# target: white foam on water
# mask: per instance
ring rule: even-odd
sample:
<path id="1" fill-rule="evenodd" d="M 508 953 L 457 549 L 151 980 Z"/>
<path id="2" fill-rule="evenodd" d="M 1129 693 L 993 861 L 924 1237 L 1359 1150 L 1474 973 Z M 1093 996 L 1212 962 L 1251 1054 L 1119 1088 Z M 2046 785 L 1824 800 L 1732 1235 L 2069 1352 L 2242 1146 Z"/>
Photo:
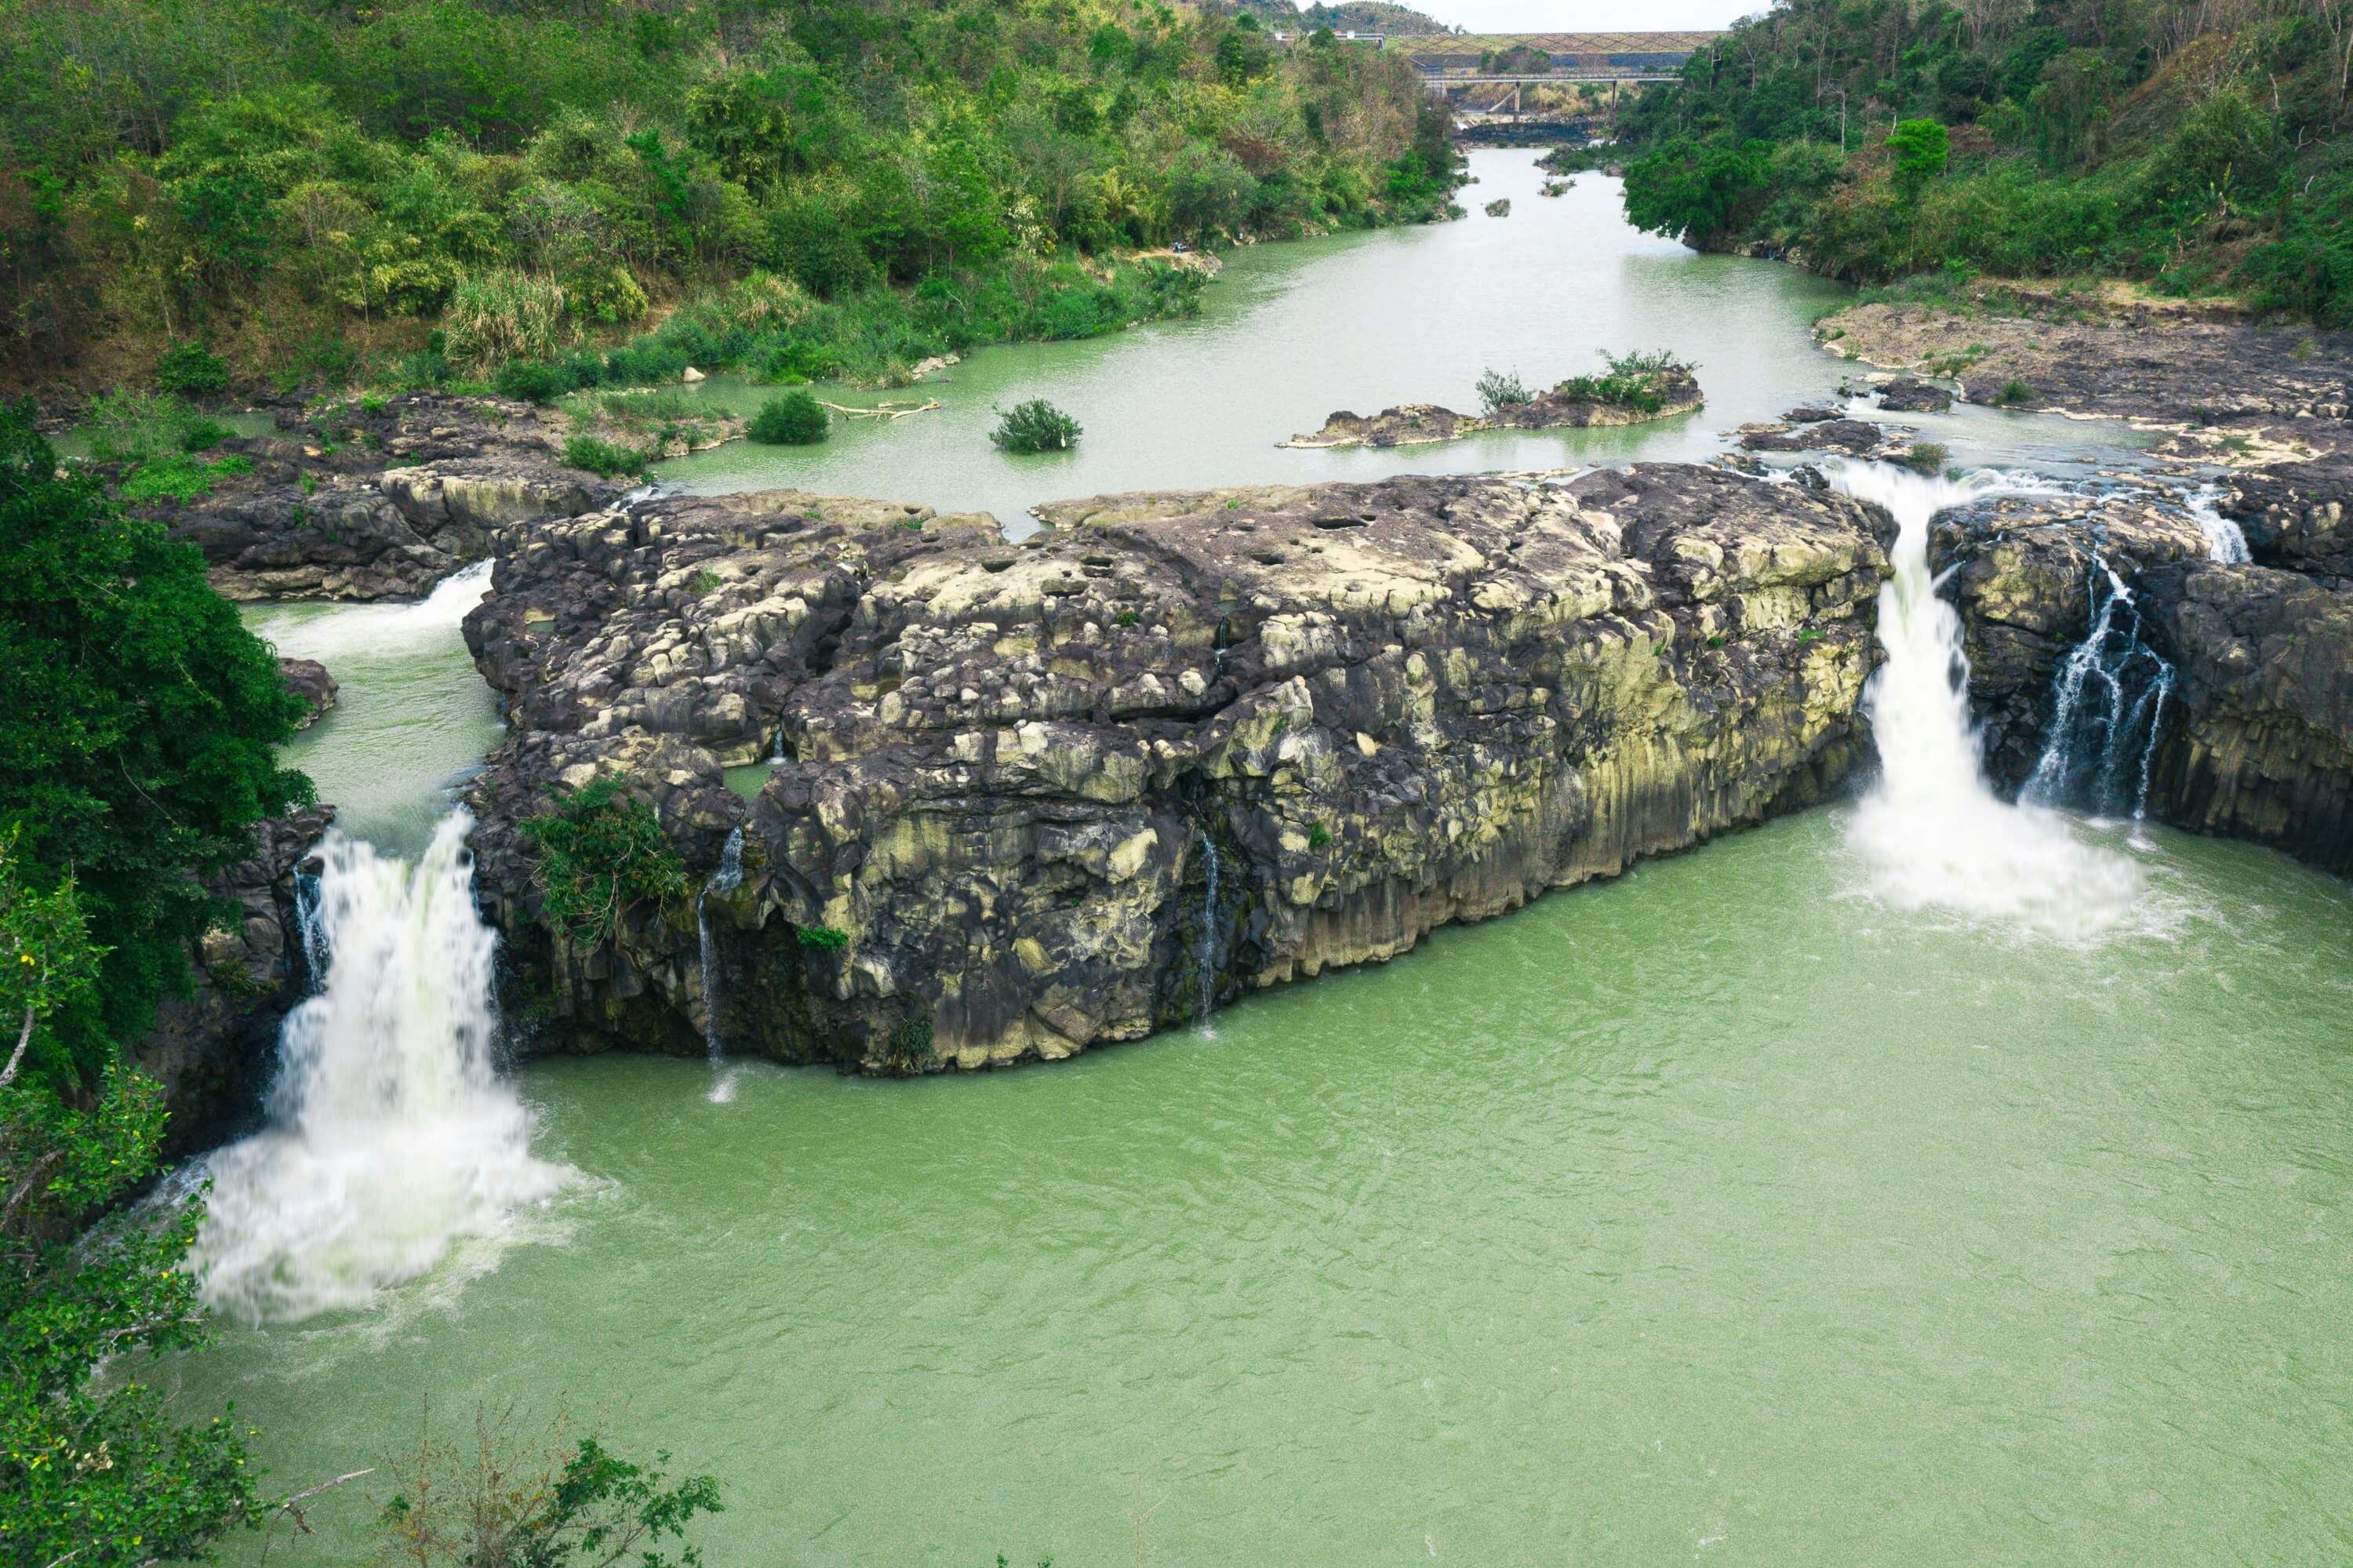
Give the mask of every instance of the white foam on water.
<path id="1" fill-rule="evenodd" d="M 333 656 L 349 652 L 375 655 L 420 645 L 441 645 L 490 591 L 492 564 L 485 559 L 440 578 L 425 599 L 410 602 L 338 606 L 332 614 L 271 617 L 265 632 L 281 654 L 328 661 L 332 672 Z"/>
<path id="2" fill-rule="evenodd" d="M 1838 489 L 1888 509 L 1899 525 L 1891 577 L 1879 594 L 1878 637 L 1886 656 L 1864 694 L 1881 764 L 1881 775 L 1849 821 L 1848 838 L 1870 865 L 1873 894 L 1891 906 L 1910 910 L 1937 909 L 2067 940 L 2094 940 L 2133 920 L 2144 888 L 2141 872 L 2129 859 L 2081 841 L 2076 825 L 2059 811 L 2003 802 L 1988 785 L 1968 705 L 1961 622 L 1954 607 L 1937 596 L 1926 556 L 1930 518 L 1945 507 L 1999 493 L 2049 489 L 2045 482 L 1988 471 L 1956 480 L 1917 474 L 1891 466 L 1854 463 L 1835 474 Z"/>
<path id="3" fill-rule="evenodd" d="M 414 866 L 338 833 L 322 842 L 317 917 L 330 965 L 322 988 L 286 1019 L 266 1130 L 211 1155 L 191 1174 L 214 1184 L 192 1262 L 207 1305 L 251 1321 L 288 1321 L 364 1304 L 385 1287 L 425 1275 L 455 1253 L 467 1276 L 493 1266 L 501 1245 L 521 1234 L 523 1218 L 575 1179 L 575 1172 L 530 1153 L 534 1118 L 493 1068 L 495 932 L 480 918 L 471 896 L 470 817 L 459 810 L 445 818 Z"/>

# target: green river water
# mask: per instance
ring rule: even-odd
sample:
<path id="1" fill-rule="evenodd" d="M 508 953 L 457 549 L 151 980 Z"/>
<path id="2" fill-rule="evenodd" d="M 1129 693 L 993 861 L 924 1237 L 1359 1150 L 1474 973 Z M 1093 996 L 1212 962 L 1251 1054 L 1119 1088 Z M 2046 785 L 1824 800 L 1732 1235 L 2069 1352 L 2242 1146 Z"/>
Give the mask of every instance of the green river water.
<path id="1" fill-rule="evenodd" d="M 193 1402 L 234 1398 L 284 1488 L 396 1459 L 425 1415 L 455 1436 L 480 1405 L 597 1421 L 615 1446 L 722 1477 L 728 1508 L 703 1533 L 712 1568 L 1116 1563 L 2337 1563 L 2353 1558 L 2353 890 L 2264 851 L 2158 831 L 2083 830 L 2147 878 L 2137 917 L 2093 942 L 1883 905 L 1833 806 L 1434 938 L 1404 960 L 1258 995 L 1196 1029 L 1040 1068 L 884 1084 L 742 1065 L 719 1101 L 701 1063 L 542 1059 L 518 1070 L 543 1156 L 580 1172 L 572 1187 L 363 1309 L 224 1333 L 216 1349 L 167 1369 Z M 1465 225 L 1244 252 L 1198 319 L 1096 343 L 985 355 L 942 391 L 955 408 L 804 455 L 724 450 L 666 474 L 700 485 L 788 482 L 998 511 L 1098 489 L 1320 475 L 1696 455 L 1717 429 L 1837 382 L 1805 330 L 1823 289 L 1788 269 L 1686 254 L 1625 231 L 1607 181 L 1544 203 L 1520 154 L 1487 154 Z M 290 652 L 319 651 L 345 687 L 302 754 L 355 830 L 411 850 L 497 722 L 455 639 L 454 594 L 437 608 L 255 612 Z M 1343 405 L 1461 395 L 1497 340 L 1458 341 L 1462 315 L 1522 324 L 1529 374 L 1577 368 L 1600 344 L 1673 344 L 1704 360 L 1711 409 L 1676 427 L 1397 453 L 1277 453 L 1265 443 Z M 991 459 L 959 435 L 995 391 L 1050 393 L 1089 424 L 1088 447 L 1051 471 Z M 2084 457 L 2083 429 L 1975 411 L 1938 431 L 1977 461 Z M 322 1499 L 313 1537 L 270 1562 L 360 1562 L 374 1477 Z M 1188 364 L 1208 385 L 1171 391 L 1167 429 L 1118 412 Z M 1335 344 L 1327 286 L 1390 305 Z M 1550 281 L 1543 293 L 1487 302 L 1493 267 Z M 1382 379 L 1325 367 L 1387 334 Z"/>

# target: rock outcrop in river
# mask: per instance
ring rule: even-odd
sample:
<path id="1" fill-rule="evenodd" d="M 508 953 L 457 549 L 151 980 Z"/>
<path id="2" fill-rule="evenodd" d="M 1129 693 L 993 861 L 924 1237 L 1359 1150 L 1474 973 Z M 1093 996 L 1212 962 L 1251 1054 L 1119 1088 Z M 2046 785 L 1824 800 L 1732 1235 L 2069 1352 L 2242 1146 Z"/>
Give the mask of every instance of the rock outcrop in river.
<path id="1" fill-rule="evenodd" d="M 1640 386 L 1620 390 L 1618 396 L 1596 396 L 1592 387 L 1599 378 L 1579 378 L 1563 383 L 1525 401 L 1503 404 L 1487 416 L 1464 415 L 1437 405 L 1413 404 L 1387 408 L 1368 418 L 1345 410 L 1332 413 L 1320 431 L 1294 436 L 1279 445 L 1293 449 L 1388 448 L 1447 441 L 1482 430 L 1508 429 L 1563 429 L 1630 425 L 1680 416 L 1701 408 L 1705 401 L 1696 380 L 1687 369 L 1675 366 L 1640 376 Z"/>
<path id="2" fill-rule="evenodd" d="M 1887 519 L 1843 497 L 1691 466 L 1646 466 L 1562 482 L 1492 477 L 1108 497 L 1044 509 L 1049 531 L 1008 546 L 986 521 L 786 493 L 672 499 L 499 533 L 493 592 L 466 626 L 481 669 L 507 695 L 516 728 L 476 788 L 484 887 L 576 1040 L 701 1052 L 708 1020 L 727 1049 L 881 1073 L 1056 1057 L 1187 1020 L 1240 991 L 1402 953 L 1435 925 L 1502 914 L 1535 895 L 1825 796 L 1853 765 Z M 715 1021 L 693 911 L 635 909 L 620 941 L 579 953 L 540 930 L 519 818 L 605 771 L 626 775 L 705 874 L 740 825 L 742 880 L 705 899 Z M 720 761 L 766 755 L 780 736 L 783 758 L 749 807 L 721 784 Z"/>
<path id="3" fill-rule="evenodd" d="M 2078 704 L 2092 732 L 2148 714 L 2147 740 L 2133 730 L 2129 744 L 2146 750 L 2147 809 L 2153 817 L 2191 829 L 2271 842 L 2329 871 L 2353 874 L 2353 592 L 2341 583 L 2257 565 L 2214 563 L 2209 535 L 2177 501 L 2131 490 L 2100 497 L 2005 498 L 1941 514 L 1932 538 L 1932 560 L 1949 580 L 1965 624 L 1973 705 L 1983 719 L 1989 772 L 2011 789 L 2025 785 L 2054 745 L 2054 713 L 2068 684 L 2068 662 L 2104 626 L 2103 651 L 2078 672 Z M 2104 621 L 2098 607 L 2123 594 Z M 2157 657 L 2127 658 L 2136 643 Z"/>
<path id="4" fill-rule="evenodd" d="M 251 471 L 222 478 L 211 493 L 192 503 L 154 508 L 174 535 L 204 551 L 215 588 L 233 600 L 320 599 L 358 600 L 422 596 L 437 579 L 487 552 L 494 527 L 533 517 L 568 514 L 611 503 L 626 487 L 563 465 L 562 454 L 572 428 L 560 417 L 518 401 L 418 394 L 338 405 L 280 416 L 280 436 L 228 439 L 217 450 L 246 458 Z"/>

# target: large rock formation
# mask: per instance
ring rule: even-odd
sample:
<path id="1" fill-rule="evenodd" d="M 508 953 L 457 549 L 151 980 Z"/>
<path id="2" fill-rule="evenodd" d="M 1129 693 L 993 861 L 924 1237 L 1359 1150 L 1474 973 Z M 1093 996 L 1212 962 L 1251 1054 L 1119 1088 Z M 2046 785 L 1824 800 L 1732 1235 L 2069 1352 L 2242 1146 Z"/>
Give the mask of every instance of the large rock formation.
<path id="1" fill-rule="evenodd" d="M 207 935 L 193 950 L 193 989 L 186 997 L 165 997 L 152 1028 L 134 1052 L 140 1065 L 161 1082 L 173 1112 L 166 1134 L 172 1157 L 214 1146 L 245 1129 L 259 1117 L 262 1097 L 274 1068 L 280 1025 L 285 1014 L 313 985 L 301 938 L 297 911 L 296 870 L 333 820 L 332 807 L 316 807 L 258 824 L 252 858 L 224 870 L 208 885 L 236 907 L 228 923 Z"/>
<path id="2" fill-rule="evenodd" d="M 251 471 L 221 479 L 213 493 L 186 506 L 161 505 L 153 513 L 205 553 L 215 587 L 232 599 L 371 599 L 420 596 L 438 578 L 487 553 L 492 529 L 535 516 L 569 514 L 612 503 L 624 486 L 562 465 L 562 452 L 573 429 L 560 417 L 515 401 L 417 394 L 280 414 L 279 437 L 230 438 L 218 450 L 246 457 Z"/>
<path id="3" fill-rule="evenodd" d="M 2156 796 L 2166 818 L 2187 828 L 2266 842 L 2340 875 L 2353 875 L 2353 587 L 2326 587 L 2297 574 L 2253 566 L 2226 567 L 2193 563 L 2176 566 L 2142 579 L 2149 614 L 2179 668 L 2178 733 L 2158 755 Z"/>
<path id="4" fill-rule="evenodd" d="M 467 623 L 481 668 L 508 694 L 516 729 L 477 789 L 483 882 L 574 1040 L 701 1051 L 707 1019 L 728 1048 L 881 1073 L 1058 1056 L 1185 1020 L 1241 990 L 1403 952 L 1437 924 L 1503 914 L 1535 895 L 1824 796 L 1853 764 L 1886 519 L 1843 497 L 1691 467 L 1654 466 L 1558 482 L 1482 477 L 1106 498 L 1043 509 L 1049 530 L 1010 546 L 984 521 L 783 493 L 675 500 L 501 534 L 492 595 Z M 744 827 L 741 884 L 703 899 L 711 986 L 691 906 L 631 911 L 623 938 L 585 954 L 539 934 L 520 817 L 603 771 L 628 775 L 693 864 L 708 872 L 730 828 Z M 765 755 L 781 732 L 784 758 L 749 808 L 721 784 L 720 762 Z"/>
<path id="5" fill-rule="evenodd" d="M 2043 747 L 2062 663 L 2093 627 L 2094 582 L 2105 589 L 2107 570 L 2129 584 L 2148 568 L 2207 557 L 2208 541 L 2195 521 L 2139 491 L 2117 491 L 2103 495 L 2004 496 L 1947 510 L 1934 520 L 1929 541 L 1932 570 L 1951 574 L 1945 589 L 1961 612 L 1973 709 L 1981 723 L 1988 775 L 2007 790 L 2015 790 L 2030 776 Z"/>
<path id="6" fill-rule="evenodd" d="M 2124 597 L 2110 616 L 2105 668 L 2137 640 L 2166 662 L 2139 659 L 2123 673 L 2122 692 L 2092 676 L 2088 721 L 2100 723 L 2099 709 L 2147 715 L 2155 735 L 2147 757 L 2147 810 L 2176 826 L 2270 842 L 2329 871 L 2353 873 L 2353 584 L 2262 566 L 2214 564 L 2206 535 L 2179 504 L 2137 490 L 2097 497 L 2014 497 L 1949 510 L 1936 520 L 1930 547 L 1964 620 L 1973 705 L 1982 720 L 1989 773 L 2012 789 L 2031 775 L 2049 736 L 2066 662 L 2094 628 L 2096 607 L 2123 585 Z"/>

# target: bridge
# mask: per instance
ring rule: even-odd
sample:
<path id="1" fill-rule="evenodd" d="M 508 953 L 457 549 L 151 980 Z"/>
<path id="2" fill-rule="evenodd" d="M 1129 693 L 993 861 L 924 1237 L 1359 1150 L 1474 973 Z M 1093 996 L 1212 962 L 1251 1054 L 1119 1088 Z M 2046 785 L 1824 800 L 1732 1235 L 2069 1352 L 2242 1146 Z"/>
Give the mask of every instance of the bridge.
<path id="1" fill-rule="evenodd" d="M 1552 33 L 1476 35 L 1386 36 L 1379 44 L 1383 53 L 1403 57 L 1423 78 L 1431 91 L 1441 94 L 1472 86 L 1676 80 L 1694 51 L 1724 35 L 1717 31 L 1585 34 Z"/>

